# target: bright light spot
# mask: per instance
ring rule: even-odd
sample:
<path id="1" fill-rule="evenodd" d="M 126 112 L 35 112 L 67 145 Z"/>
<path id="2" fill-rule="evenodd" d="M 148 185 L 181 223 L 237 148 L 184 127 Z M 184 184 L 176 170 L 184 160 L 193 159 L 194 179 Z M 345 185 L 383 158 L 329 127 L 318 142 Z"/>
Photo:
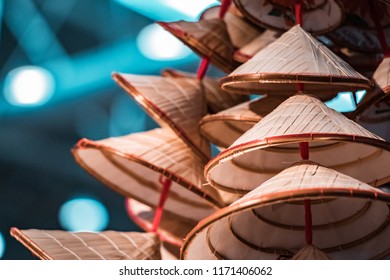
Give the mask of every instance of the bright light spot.
<path id="1" fill-rule="evenodd" d="M 340 92 L 335 98 L 329 101 L 325 102 L 326 105 L 331 108 L 337 111 L 342 112 L 349 112 L 353 111 L 357 108 L 356 107 L 354 103 L 353 97 L 351 92 Z"/>
<path id="2" fill-rule="evenodd" d="M 363 98 L 367 92 L 366 90 L 360 90 L 362 91 L 357 91 L 356 94 L 357 103 L 359 103 Z"/>
<path id="3" fill-rule="evenodd" d="M 5 80 L 4 93 L 5 98 L 10 104 L 18 106 L 35 106 L 44 104 L 52 97 L 55 87 L 55 82 L 51 73 L 44 68 L 33 66 L 23 66 L 15 69 L 8 73 Z"/>
<path id="4" fill-rule="evenodd" d="M 60 209 L 59 216 L 60 223 L 64 229 L 71 231 L 86 231 L 95 232 L 103 230 L 107 227 L 109 219 L 108 213 L 104 205 L 100 202 L 94 199 L 88 198 L 77 198 L 70 200 L 63 204 Z"/>
<path id="5" fill-rule="evenodd" d="M 147 26 L 141 30 L 137 37 L 137 45 L 142 54 L 146 57 L 153 60 L 177 60 L 185 58 L 191 54 L 191 50 L 188 48 L 176 38 L 172 35 L 166 31 L 160 26 L 156 24 L 152 24 Z"/>
<path id="6" fill-rule="evenodd" d="M 5 241 L 3 236 L 1 232 L 0 233 L 0 258 L 2 258 L 4 254 L 5 250 Z"/>
<path id="7" fill-rule="evenodd" d="M 194 19 L 194 20 L 199 18 L 200 14 L 206 9 L 213 6 L 220 5 L 220 2 L 215 0 L 199 0 L 193 1 L 173 0 L 164 0 L 164 3 L 170 6 L 171 6 L 180 12 Z"/>

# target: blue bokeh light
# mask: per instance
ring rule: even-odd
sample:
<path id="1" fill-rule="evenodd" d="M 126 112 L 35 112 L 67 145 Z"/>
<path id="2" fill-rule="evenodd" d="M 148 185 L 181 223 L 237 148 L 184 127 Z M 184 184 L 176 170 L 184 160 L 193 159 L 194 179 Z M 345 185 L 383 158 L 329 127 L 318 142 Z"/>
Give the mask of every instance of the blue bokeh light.
<path id="1" fill-rule="evenodd" d="M 342 112 L 349 112 L 353 111 L 357 108 L 353 99 L 352 92 L 340 92 L 336 97 L 329 101 L 325 102 L 326 105 L 331 108 L 337 111 Z"/>
<path id="2" fill-rule="evenodd" d="M 4 87 L 3 91 L 5 99 L 12 105 L 24 107 L 27 106 L 37 106 L 42 105 L 49 101 L 54 93 L 55 87 L 55 81 L 53 75 L 47 70 L 43 68 L 35 66 L 23 66 L 15 69 L 9 72 L 5 79 Z"/>
<path id="3" fill-rule="evenodd" d="M 5 241 L 3 236 L 1 232 L 0 233 L 0 259 L 2 258 L 5 252 Z"/>
<path id="4" fill-rule="evenodd" d="M 65 230 L 72 231 L 82 231 L 97 232 L 103 230 L 107 227 L 109 220 L 109 216 L 106 207 L 102 203 L 97 200 L 92 198 L 81 197 L 72 199 L 64 203 L 61 207 L 59 213 L 59 217 L 60 223 Z"/>

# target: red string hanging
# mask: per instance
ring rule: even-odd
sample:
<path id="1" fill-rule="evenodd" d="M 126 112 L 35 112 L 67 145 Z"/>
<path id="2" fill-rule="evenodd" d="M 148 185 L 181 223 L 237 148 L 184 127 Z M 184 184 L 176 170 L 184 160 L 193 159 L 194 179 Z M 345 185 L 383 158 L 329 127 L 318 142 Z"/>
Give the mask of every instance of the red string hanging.
<path id="1" fill-rule="evenodd" d="M 300 25 L 302 25 L 302 0 L 295 0 L 295 13 L 296 23 Z"/>
<path id="2" fill-rule="evenodd" d="M 305 238 L 306 244 L 311 245 L 312 243 L 312 218 L 311 205 L 311 201 L 310 199 L 306 199 L 305 201 L 304 199 L 305 218 Z"/>
<path id="3" fill-rule="evenodd" d="M 159 178 L 159 182 L 161 183 L 163 187 L 160 196 L 158 204 L 153 221 L 151 232 L 157 232 L 159 226 L 161 221 L 164 206 L 169 194 L 170 189 L 172 182 L 169 178 L 166 178 L 161 174 Z"/>

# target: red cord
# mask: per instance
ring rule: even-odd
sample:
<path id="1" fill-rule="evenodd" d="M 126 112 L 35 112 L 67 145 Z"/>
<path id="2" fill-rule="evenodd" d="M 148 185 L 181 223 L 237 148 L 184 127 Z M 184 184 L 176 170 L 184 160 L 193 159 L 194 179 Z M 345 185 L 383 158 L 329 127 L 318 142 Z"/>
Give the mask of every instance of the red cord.
<path id="1" fill-rule="evenodd" d="M 300 25 L 302 25 L 302 0 L 295 0 L 295 13 L 296 23 Z"/>
<path id="2" fill-rule="evenodd" d="M 151 231 L 156 233 L 160 224 L 163 212 L 163 210 L 164 206 L 169 194 L 170 189 L 172 182 L 169 178 L 165 178 L 165 180 L 164 181 L 164 176 L 161 174 L 159 178 L 159 182 L 161 183 L 163 187 L 160 196 L 158 204 L 153 221 Z"/>
<path id="3" fill-rule="evenodd" d="M 312 228 L 312 220 L 311 203 L 310 199 L 306 199 L 305 201 L 304 199 L 305 217 L 305 238 L 306 244 L 311 245 L 312 243 L 312 235 L 313 237 Z"/>
<path id="4" fill-rule="evenodd" d="M 219 12 L 219 16 L 220 18 L 224 18 L 225 15 L 229 8 L 231 4 L 232 0 L 223 0 Z"/>
<path id="5" fill-rule="evenodd" d="M 308 142 L 301 142 L 299 143 L 300 151 L 300 155 L 302 160 L 308 160 L 309 158 L 309 146 Z"/>
<path id="6" fill-rule="evenodd" d="M 202 81 L 207 71 L 209 64 L 209 58 L 205 57 L 203 57 L 198 69 L 197 74 L 197 78 Z"/>

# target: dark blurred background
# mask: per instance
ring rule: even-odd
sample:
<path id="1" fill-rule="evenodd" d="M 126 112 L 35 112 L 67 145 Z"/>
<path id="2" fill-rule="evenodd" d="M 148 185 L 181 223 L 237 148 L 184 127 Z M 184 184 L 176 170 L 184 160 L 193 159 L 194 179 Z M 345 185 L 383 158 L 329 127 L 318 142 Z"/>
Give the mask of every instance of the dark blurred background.
<path id="1" fill-rule="evenodd" d="M 124 199 L 94 179 L 75 163 L 70 150 L 79 139 L 85 137 L 94 140 L 151 129 L 157 125 L 110 79 L 112 71 L 158 75 L 163 68 L 174 68 L 195 72 L 200 60 L 190 50 L 152 22 L 156 20 L 172 21 L 182 19 L 195 21 L 200 12 L 208 6 L 217 4 L 217 0 L 149 0 L 0 0 L 0 93 L 0 259 L 34 259 L 30 252 L 9 235 L 9 227 L 72 230 L 101 230 L 108 229 L 125 231 L 139 230 L 127 216 L 124 206 Z"/>

